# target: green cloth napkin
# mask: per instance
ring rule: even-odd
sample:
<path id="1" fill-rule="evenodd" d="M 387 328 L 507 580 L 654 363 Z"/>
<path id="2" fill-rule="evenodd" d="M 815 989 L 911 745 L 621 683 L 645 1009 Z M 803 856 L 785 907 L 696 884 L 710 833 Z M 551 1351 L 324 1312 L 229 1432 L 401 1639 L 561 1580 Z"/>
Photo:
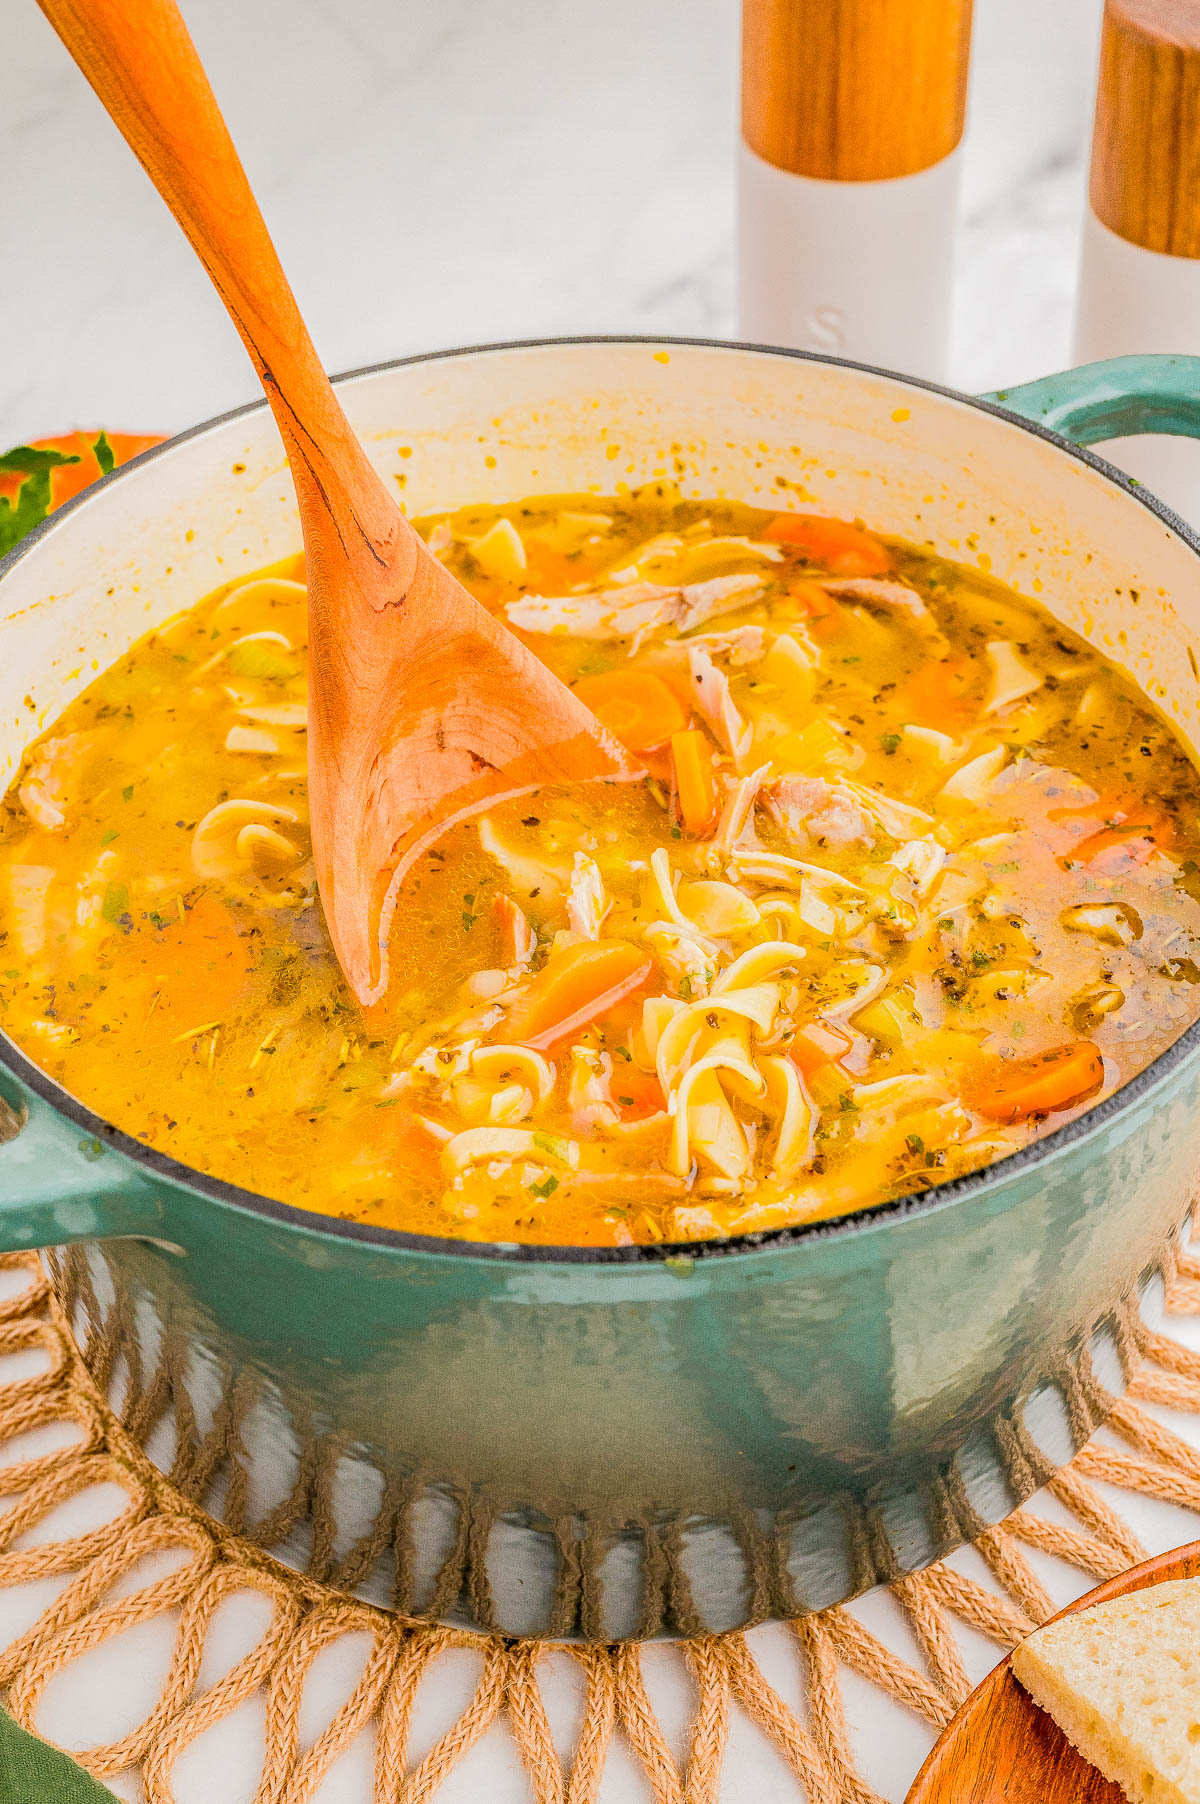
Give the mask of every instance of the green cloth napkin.
<path id="1" fill-rule="evenodd" d="M 90 1777 L 67 1756 L 51 1748 L 19 1727 L 8 1715 L 0 1710 L 0 1804 L 116 1804 L 113 1794 Z"/>

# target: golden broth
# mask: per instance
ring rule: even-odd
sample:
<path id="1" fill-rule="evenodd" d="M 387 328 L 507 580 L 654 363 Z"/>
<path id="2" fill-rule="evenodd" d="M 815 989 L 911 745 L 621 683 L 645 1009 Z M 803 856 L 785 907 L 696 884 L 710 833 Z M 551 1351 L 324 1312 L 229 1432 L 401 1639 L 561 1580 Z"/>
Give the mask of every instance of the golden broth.
<path id="1" fill-rule="evenodd" d="M 422 1233 L 603 1245 L 756 1231 L 874 1204 L 987 1163 L 1061 1122 L 1141 1069 L 1200 1012 L 1200 787 L 1179 742 L 1134 688 L 1046 615 L 980 575 L 841 523 L 678 497 L 657 487 L 616 498 L 553 497 L 422 522 L 430 546 L 638 751 L 646 782 L 525 796 L 453 831 L 421 863 L 398 910 L 389 996 L 364 1014 L 333 963 L 315 890 L 305 817 L 305 594 L 300 560 L 215 595 L 140 644 L 80 697 L 32 752 L 0 815 L 0 1026 L 59 1082 L 109 1121 L 192 1166 L 296 1205 Z"/>

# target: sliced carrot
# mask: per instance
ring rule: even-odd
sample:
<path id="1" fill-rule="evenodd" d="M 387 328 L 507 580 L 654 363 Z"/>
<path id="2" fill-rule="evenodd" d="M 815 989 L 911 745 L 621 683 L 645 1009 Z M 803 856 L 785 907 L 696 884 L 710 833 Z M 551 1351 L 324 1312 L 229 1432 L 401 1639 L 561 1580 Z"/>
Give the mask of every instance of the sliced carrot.
<path id="1" fill-rule="evenodd" d="M 886 548 L 875 538 L 852 523 L 829 517 L 800 513 L 784 513 L 772 520 L 760 536 L 765 540 L 795 546 L 808 561 L 819 564 L 833 574 L 844 577 L 869 577 L 882 575 L 890 569 L 891 560 Z"/>
<path id="2" fill-rule="evenodd" d="M 1089 863 L 1105 852 L 1120 846 L 1136 863 L 1144 863 L 1156 847 L 1155 835 L 1150 825 L 1130 823 L 1101 829 L 1079 841 L 1065 854 L 1058 861 L 1066 870 L 1079 863 Z"/>
<path id="3" fill-rule="evenodd" d="M 841 1059 L 854 1043 L 850 1034 L 831 1024 L 815 1021 L 799 1029 L 788 1044 L 788 1055 L 798 1068 L 802 1076 L 807 1079 L 823 1068 Z"/>
<path id="4" fill-rule="evenodd" d="M 553 953 L 533 982 L 523 1005 L 505 1023 L 503 1034 L 541 1052 L 590 1024 L 644 984 L 652 972 L 653 962 L 643 950 L 621 940 L 577 942 Z"/>
<path id="5" fill-rule="evenodd" d="M 679 811 L 684 826 L 696 837 L 708 834 L 715 822 L 717 807 L 717 795 L 709 743 L 705 733 L 692 729 L 672 735 L 670 741 Z"/>
<path id="6" fill-rule="evenodd" d="M 661 1086 L 655 1074 L 642 1072 L 635 1067 L 618 1059 L 614 1059 L 615 1068 L 610 1085 L 610 1094 L 623 1119 L 634 1120 L 660 1113 L 666 1106 Z"/>
<path id="7" fill-rule="evenodd" d="M 912 723 L 942 730 L 965 724 L 977 713 L 978 706 L 974 693 L 976 674 L 970 660 L 962 655 L 926 663 L 903 684 L 899 698 L 912 717 Z"/>
<path id="8" fill-rule="evenodd" d="M 1104 1060 L 1098 1047 L 1090 1042 L 1080 1040 L 1020 1060 L 991 1060 L 985 1073 L 978 1074 L 968 1097 L 969 1106 L 989 1120 L 1010 1123 L 1072 1107 L 1094 1094 L 1104 1082 Z"/>
<path id="9" fill-rule="evenodd" d="M 1047 818 L 1053 821 L 1100 820 L 1104 825 L 1078 841 L 1060 857 L 1059 862 L 1064 868 L 1087 862 L 1116 847 L 1124 849 L 1135 862 L 1143 863 L 1157 847 L 1171 847 L 1175 838 L 1175 826 L 1170 818 L 1136 795 L 1124 792 L 1109 795 L 1079 809 L 1058 809 L 1049 811 Z"/>
<path id="10" fill-rule="evenodd" d="M 803 581 L 789 584 L 787 593 L 802 604 L 810 622 L 818 633 L 832 625 L 842 613 L 840 606 L 832 596 L 817 581 Z"/>
<path id="11" fill-rule="evenodd" d="M 613 735 L 633 752 L 650 752 L 666 744 L 674 735 L 688 729 L 688 714 L 672 689 L 662 678 L 647 670 L 624 669 L 583 677 L 574 686 L 575 693 Z"/>

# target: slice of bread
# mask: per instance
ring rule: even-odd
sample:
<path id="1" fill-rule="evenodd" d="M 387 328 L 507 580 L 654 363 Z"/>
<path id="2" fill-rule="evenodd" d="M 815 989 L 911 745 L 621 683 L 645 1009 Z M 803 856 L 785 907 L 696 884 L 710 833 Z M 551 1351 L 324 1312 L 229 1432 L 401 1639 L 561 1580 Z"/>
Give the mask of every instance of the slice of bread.
<path id="1" fill-rule="evenodd" d="M 1035 1632 L 1012 1654 L 1014 1675 L 1086 1759 L 1122 1788 L 1133 1804 L 1200 1804 L 1200 1578 L 1163 1583 L 1070 1615 Z"/>

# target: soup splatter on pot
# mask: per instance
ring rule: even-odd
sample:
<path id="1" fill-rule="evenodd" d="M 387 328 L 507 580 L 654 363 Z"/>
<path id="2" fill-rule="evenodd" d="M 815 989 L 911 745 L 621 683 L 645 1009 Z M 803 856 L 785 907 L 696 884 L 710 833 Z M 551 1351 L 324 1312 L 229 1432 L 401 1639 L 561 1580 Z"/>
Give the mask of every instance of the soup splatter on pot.
<path id="1" fill-rule="evenodd" d="M 305 817 L 306 599 L 299 560 L 219 592 L 143 641 L 91 686 L 31 750 L 0 815 L 0 1026 L 53 1077 L 110 1122 L 193 1167 L 296 1205 L 412 1231 L 474 1239 L 596 1245 L 757 1232 L 876 1204 L 992 1162 L 1077 1113 L 1143 1068 L 1200 1013 L 1200 782 L 1178 739 L 1131 684 L 1047 614 L 982 575 L 836 519 L 689 501 L 658 485 L 616 498 L 550 497 L 421 522 L 430 546 L 571 685 L 645 764 L 643 783 L 528 794 L 448 833 L 414 872 L 397 915 L 388 998 L 362 1012 L 333 962 L 315 888 Z"/>

